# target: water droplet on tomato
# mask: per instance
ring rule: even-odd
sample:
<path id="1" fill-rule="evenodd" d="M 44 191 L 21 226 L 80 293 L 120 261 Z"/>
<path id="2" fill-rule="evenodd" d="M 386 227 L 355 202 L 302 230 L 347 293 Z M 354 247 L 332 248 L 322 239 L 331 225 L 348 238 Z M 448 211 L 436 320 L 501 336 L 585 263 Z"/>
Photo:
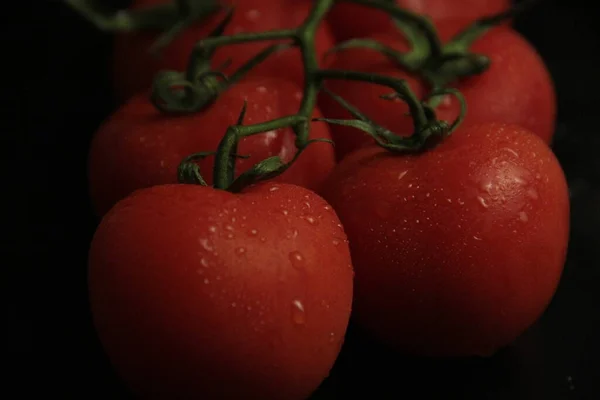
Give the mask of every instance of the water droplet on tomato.
<path id="1" fill-rule="evenodd" d="M 483 239 L 477 236 L 473 236 L 473 239 L 479 241 L 480 241 L 482 240 Z"/>
<path id="2" fill-rule="evenodd" d="M 332 331 L 329 335 L 329 343 L 333 344 L 335 342 L 336 336 L 335 338 L 335 333 L 333 332 Z"/>
<path id="3" fill-rule="evenodd" d="M 287 210 L 283 209 L 282 211 L 283 215 L 287 216 L 289 213 Z"/>
<path id="4" fill-rule="evenodd" d="M 246 249 L 243 247 L 239 247 L 235 249 L 235 254 L 239 256 L 240 256 L 246 253 Z"/>
<path id="5" fill-rule="evenodd" d="M 524 211 L 520 211 L 522 212 L 519 212 L 519 218 L 522 222 L 526 222 L 528 221 L 528 217 L 526 213 Z"/>
<path id="6" fill-rule="evenodd" d="M 527 191 L 527 196 L 532 199 L 537 200 L 539 197 L 537 190 L 533 188 L 529 188 Z"/>
<path id="7" fill-rule="evenodd" d="M 234 302 L 232 302 L 231 305 L 232 308 L 234 308 L 238 305 Z"/>
<path id="8" fill-rule="evenodd" d="M 304 258 L 302 254 L 298 251 L 294 251 L 290 253 L 288 257 L 293 267 L 297 269 L 301 269 L 304 268 Z"/>
<path id="9" fill-rule="evenodd" d="M 200 244 L 205 250 L 209 251 L 213 251 L 214 249 L 214 248 L 211 243 L 209 243 L 208 239 L 204 238 L 200 238 L 198 239 Z"/>
<path id="10" fill-rule="evenodd" d="M 304 325 L 306 321 L 306 318 L 304 306 L 300 300 L 297 299 L 292 302 L 291 311 L 292 322 L 297 325 Z"/>
<path id="11" fill-rule="evenodd" d="M 227 233 L 226 237 L 227 239 L 231 239 L 235 238 L 235 237 L 234 233 L 230 232 L 228 233 Z"/>
<path id="12" fill-rule="evenodd" d="M 203 280 L 204 284 L 209 284 L 210 282 L 208 278 L 206 278 Z"/>
<path id="13" fill-rule="evenodd" d="M 217 227 L 215 226 L 211 226 L 208 228 L 209 232 L 214 233 L 217 231 Z"/>
<path id="14" fill-rule="evenodd" d="M 406 170 L 400 173 L 399 174 L 397 179 L 400 180 L 404 178 L 408 172 L 408 170 Z"/>
<path id="15" fill-rule="evenodd" d="M 503 147 L 502 150 L 507 152 L 518 158 L 519 156 L 519 155 L 516 151 L 512 149 L 507 147 Z"/>
<path id="16" fill-rule="evenodd" d="M 324 205 L 324 209 L 327 211 L 330 211 L 331 209 L 331 207 L 326 205 L 325 207 Z"/>
<path id="17" fill-rule="evenodd" d="M 477 198 L 479 202 L 484 208 L 488 208 L 489 206 L 487 202 L 483 197 L 479 196 Z"/>
<path id="18" fill-rule="evenodd" d="M 333 239 L 332 243 L 334 246 L 338 246 L 340 243 L 340 241 L 336 239 Z"/>
<path id="19" fill-rule="evenodd" d="M 286 236 L 287 239 L 295 239 L 298 235 L 298 231 L 297 229 L 294 229 L 287 231 Z"/>
<path id="20" fill-rule="evenodd" d="M 273 192 L 279 190 L 279 187 L 277 186 L 273 186 L 268 190 L 271 192 Z"/>
<path id="21" fill-rule="evenodd" d="M 258 233 L 259 232 L 255 229 L 252 229 L 247 233 L 251 236 L 256 236 Z"/>
<path id="22" fill-rule="evenodd" d="M 266 241 L 266 237 L 261 237 L 260 240 L 260 242 L 265 243 Z"/>
<path id="23" fill-rule="evenodd" d="M 306 218 L 305 216 L 305 220 L 312 225 L 317 225 L 318 223 L 317 219 L 315 219 L 315 218 L 311 216 L 307 216 Z"/>
<path id="24" fill-rule="evenodd" d="M 203 258 L 201 258 L 200 263 L 203 267 L 207 268 L 209 265 L 209 263 L 207 259 Z"/>
<path id="25" fill-rule="evenodd" d="M 233 231 L 234 230 L 233 226 L 229 225 L 226 225 L 225 228 L 225 230 L 229 231 Z"/>

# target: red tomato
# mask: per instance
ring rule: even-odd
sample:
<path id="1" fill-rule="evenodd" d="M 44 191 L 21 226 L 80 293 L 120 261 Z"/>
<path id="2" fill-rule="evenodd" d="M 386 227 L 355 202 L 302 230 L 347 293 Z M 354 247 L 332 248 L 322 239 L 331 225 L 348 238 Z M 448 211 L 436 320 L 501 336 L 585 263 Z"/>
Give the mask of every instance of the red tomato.
<path id="1" fill-rule="evenodd" d="M 563 268 L 569 232 L 569 201 L 566 181 L 560 165 L 547 145 L 532 133 L 516 125 L 485 124 L 461 129 L 434 149 L 417 155 L 400 156 L 376 147 L 360 149 L 343 160 L 323 185 L 322 195 L 336 210 L 348 236 L 356 276 L 353 308 L 356 321 L 381 340 L 405 352 L 431 356 L 456 356 L 487 355 L 510 343 L 539 317 L 553 296 Z"/>
<path id="2" fill-rule="evenodd" d="M 131 96 L 150 87 L 155 74 L 162 70 L 172 70 L 183 71 L 187 68 L 189 56 L 196 42 L 205 37 L 226 16 L 222 11 L 208 21 L 191 27 L 180 35 L 156 57 L 149 54 L 148 50 L 158 36 L 156 33 L 139 33 L 119 34 L 116 38 L 114 54 L 114 84 L 118 100 L 126 100 Z M 248 32 L 261 32 L 266 30 L 287 29 L 300 25 L 308 15 L 311 5 L 308 1 L 288 0 L 257 0 L 234 2 L 236 7 L 233 18 L 225 31 L 226 35 Z M 254 75 L 283 77 L 300 83 L 304 82 L 300 50 L 292 48 L 273 55 L 250 73 Z M 239 45 L 226 46 L 217 51 L 213 59 L 213 68 L 220 68 L 229 58 L 232 62 L 226 71 L 230 73 L 274 42 L 256 42 Z M 318 30 L 316 40 L 317 52 L 319 56 L 332 46 L 334 41 L 327 24 L 322 24 Z M 135 0 L 133 8 L 162 3 L 167 0 Z"/>
<path id="3" fill-rule="evenodd" d="M 384 32 L 394 25 L 391 19 L 383 12 L 355 4 L 345 3 L 335 4 L 329 14 L 328 18 L 332 31 L 338 41 L 342 41 L 358 37 L 366 37 L 379 32 Z M 397 0 L 398 5 L 408 10 L 429 16 L 435 22 L 449 18 L 459 18 L 471 21 L 488 15 L 492 15 L 503 11 L 509 8 L 512 0 Z"/>
<path id="4" fill-rule="evenodd" d="M 458 81 L 451 85 L 458 89 L 464 96 L 468 107 L 465 121 L 466 125 L 490 122 L 500 122 L 517 124 L 534 132 L 547 143 L 551 142 L 555 127 L 556 97 L 552 79 L 541 58 L 530 44 L 514 30 L 504 25 L 493 29 L 477 40 L 471 48 L 474 53 L 487 55 L 491 61 L 491 67 L 482 74 Z M 364 83 L 332 80 L 325 85 L 362 111 L 373 120 L 399 134 L 412 133 L 410 119 L 402 115 L 407 109 L 405 105 L 377 98 L 380 94 L 389 93 L 390 89 Z M 409 76 L 386 58 L 371 50 L 357 49 L 347 49 L 333 55 L 327 63 L 328 68 L 351 69 L 396 76 L 407 79 L 415 94 L 422 96 L 425 86 Z M 364 144 L 374 143 L 367 135 L 353 128 L 332 126 L 332 135 L 336 143 L 338 159 Z M 351 118 L 350 114 L 325 94 L 320 97 L 320 108 L 326 116 L 332 118 Z M 459 103 L 453 96 L 448 96 L 436 110 L 439 119 L 451 121 L 458 117 Z M 403 37 L 397 32 L 372 35 L 372 38 L 401 51 L 405 51 L 409 48 Z M 438 24 L 441 38 L 446 41 L 466 25 L 464 20 L 448 20 Z"/>
<path id="5" fill-rule="evenodd" d="M 136 96 L 114 113 L 99 129 L 92 141 L 89 159 L 89 171 L 90 191 L 93 205 L 98 215 L 102 215 L 118 201 L 137 189 L 160 184 L 177 183 L 177 167 L 184 157 L 196 152 L 216 150 L 228 127 L 236 123 L 245 99 L 249 102 L 244 124 L 257 123 L 296 113 L 300 103 L 301 91 L 297 85 L 289 81 L 272 78 L 256 78 L 234 85 L 223 93 L 212 106 L 202 112 L 176 117 L 164 115 L 153 107 L 145 95 Z M 250 159 L 238 159 L 237 171 L 241 173 L 257 162 L 271 156 L 278 155 L 286 162 L 291 160 L 296 151 L 294 131 L 289 128 L 243 138 L 237 151 L 243 155 L 250 155 Z M 333 168 L 335 161 L 334 149 L 329 143 L 317 143 L 309 146 L 293 166 L 275 180 L 316 188 Z M 329 127 L 325 124 L 315 122 L 312 126 L 310 137 L 330 139 Z M 208 184 L 212 184 L 212 169 L 214 158 L 210 157 L 200 163 L 202 173 Z M 313 117 L 321 117 L 317 108 Z"/>
<path id="6" fill-rule="evenodd" d="M 253 187 L 239 195 L 196 185 L 166 185 L 140 190 L 117 204 L 103 219 L 92 241 L 89 259 L 89 291 L 95 326 L 112 364 L 130 387 L 143 398 L 269 399 L 304 400 L 327 375 L 337 356 L 344 337 L 351 309 L 353 272 L 346 237 L 335 213 L 327 203 L 315 193 L 297 186 L 267 183 Z"/>

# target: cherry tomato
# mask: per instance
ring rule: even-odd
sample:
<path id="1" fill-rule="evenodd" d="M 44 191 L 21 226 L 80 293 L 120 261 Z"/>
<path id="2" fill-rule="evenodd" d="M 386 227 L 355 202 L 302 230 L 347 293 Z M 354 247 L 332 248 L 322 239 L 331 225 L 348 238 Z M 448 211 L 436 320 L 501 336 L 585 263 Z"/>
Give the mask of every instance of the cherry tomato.
<path id="1" fill-rule="evenodd" d="M 147 52 L 158 36 L 156 33 L 143 32 L 120 34 L 116 37 L 114 53 L 114 81 L 116 96 L 122 101 L 139 92 L 149 88 L 156 73 L 162 70 L 171 70 L 184 71 L 188 65 L 188 61 L 195 43 L 209 34 L 225 16 L 225 12 L 220 12 L 208 20 L 191 27 L 180 35 L 156 57 Z M 233 2 L 235 6 L 234 16 L 225 30 L 224 34 L 228 35 L 246 32 L 261 32 L 266 30 L 287 29 L 300 25 L 309 14 L 311 2 L 294 0 L 256 0 L 250 1 Z M 296 48 L 290 48 L 273 55 L 250 73 L 254 75 L 283 77 L 302 84 L 303 74 L 300 51 Z M 274 42 L 263 41 L 222 47 L 215 54 L 213 60 L 213 68 L 218 69 L 228 61 L 232 62 L 225 71 L 230 73 Z M 316 39 L 316 49 L 319 56 L 332 46 L 334 41 L 327 24 L 323 23 L 318 29 Z M 168 0 L 135 0 L 132 9 L 162 3 Z"/>
<path id="2" fill-rule="evenodd" d="M 353 265 L 356 273 L 353 312 L 357 322 L 382 341 L 404 352 L 430 356 L 457 356 L 488 355 L 511 342 L 536 321 L 551 300 L 561 276 L 567 247 L 569 227 L 569 202 L 567 186 L 562 169 L 549 147 L 535 135 L 519 126 L 493 123 L 458 129 L 453 135 L 432 150 L 415 155 L 400 156 L 376 147 L 363 148 L 346 157 L 335 169 L 323 186 L 322 195 L 335 208 L 349 238 Z"/>
<path id="3" fill-rule="evenodd" d="M 313 192 L 293 185 L 267 183 L 250 188 L 238 195 L 197 185 L 164 185 L 140 190 L 118 203 L 103 219 L 92 241 L 89 258 L 89 292 L 94 321 L 100 339 L 115 369 L 134 392 L 144 398 L 265 399 L 304 400 L 328 374 L 340 350 L 351 310 L 353 275 L 346 236 L 335 213 L 325 201 Z"/>
<path id="4" fill-rule="evenodd" d="M 93 206 L 98 215 L 103 215 L 119 200 L 140 188 L 177 181 L 177 167 L 184 157 L 196 152 L 216 150 L 228 127 L 235 124 L 246 99 L 248 103 L 244 124 L 254 124 L 297 113 L 302 93 L 295 83 L 281 79 L 257 77 L 234 85 L 223 93 L 212 106 L 198 113 L 175 117 L 163 114 L 154 108 L 145 95 L 136 96 L 110 116 L 99 129 L 92 141 L 89 159 L 89 184 Z M 237 151 L 242 155 L 250 155 L 249 159 L 238 159 L 237 171 L 241 173 L 257 162 L 271 156 L 279 155 L 285 163 L 290 161 L 296 152 L 294 131 L 289 128 L 243 138 Z M 333 147 L 327 143 L 316 143 L 309 146 L 293 166 L 275 180 L 313 188 L 318 186 L 334 166 L 335 158 Z M 329 127 L 323 123 L 312 123 L 310 137 L 330 139 Z M 198 163 L 208 184 L 212 184 L 213 156 Z M 321 117 L 317 108 L 313 116 Z"/>
<path id="5" fill-rule="evenodd" d="M 358 37 L 366 37 L 379 32 L 385 32 L 393 26 L 391 19 L 383 12 L 355 4 L 345 3 L 335 4 L 330 12 L 328 18 L 332 31 L 338 41 L 342 41 Z M 408 10 L 429 16 L 435 22 L 449 18 L 458 18 L 472 20 L 501 12 L 509 8 L 511 0 L 396 0 L 398 5 Z"/>
<path id="6" fill-rule="evenodd" d="M 451 85 L 462 93 L 467 103 L 466 125 L 488 122 L 499 122 L 517 124 L 534 132 L 547 143 L 551 142 L 555 127 L 556 109 L 556 96 L 552 79 L 542 59 L 533 47 L 517 32 L 506 26 L 499 26 L 489 31 L 472 44 L 472 52 L 489 56 L 491 63 L 489 69 L 481 74 L 455 82 Z M 381 94 L 388 93 L 390 89 L 364 83 L 332 80 L 326 83 L 326 87 L 342 97 L 376 122 L 401 135 L 412 132 L 410 118 L 403 116 L 407 108 L 401 103 L 395 103 L 378 98 Z M 328 68 L 360 70 L 405 78 L 417 96 L 425 94 L 426 84 L 418 82 L 395 64 L 375 51 L 355 48 L 341 51 L 325 59 Z M 332 135 L 336 143 L 337 155 L 339 159 L 362 145 L 372 143 L 372 139 L 356 129 L 332 125 Z M 438 118 L 452 122 L 458 115 L 459 103 L 454 97 L 448 95 L 436 109 Z M 326 116 L 332 118 L 352 118 L 349 113 L 326 95 L 320 95 L 320 108 Z M 401 51 L 406 51 L 408 46 L 403 36 L 395 31 L 373 35 L 371 38 Z M 438 24 L 438 31 L 442 40 L 447 40 L 466 26 L 466 20 L 446 20 Z"/>

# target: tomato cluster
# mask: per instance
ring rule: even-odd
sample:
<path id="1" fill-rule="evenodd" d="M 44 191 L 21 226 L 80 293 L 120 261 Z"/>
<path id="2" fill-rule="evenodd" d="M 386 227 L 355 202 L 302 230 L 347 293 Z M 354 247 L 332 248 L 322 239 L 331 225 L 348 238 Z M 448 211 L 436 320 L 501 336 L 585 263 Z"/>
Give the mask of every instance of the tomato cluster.
<path id="1" fill-rule="evenodd" d="M 177 36 L 156 59 L 145 51 L 157 37 L 157 33 L 117 33 L 113 73 L 116 96 L 123 104 L 103 123 L 92 141 L 89 159 L 90 192 L 94 209 L 101 220 L 91 244 L 89 263 L 89 292 L 96 330 L 115 368 L 135 393 L 145 398 L 187 398 L 302 399 L 308 397 L 327 376 L 338 356 L 350 318 L 380 341 L 401 352 L 429 356 L 486 356 L 509 344 L 535 322 L 551 300 L 560 278 L 567 249 L 569 225 L 569 200 L 565 176 L 550 147 L 554 126 L 556 100 L 551 77 L 536 50 L 508 24 L 501 23 L 474 40 L 469 51 L 487 56 L 489 69 L 447 82 L 464 96 L 468 113 L 458 129 L 435 144 L 404 154 L 376 145 L 372 136 L 352 126 L 323 122 L 354 118 L 351 110 L 322 90 L 309 119 L 309 139 L 334 140 L 335 148 L 325 142 L 312 144 L 296 158 L 298 130 L 291 126 L 243 137 L 228 166 L 236 176 L 251 171 L 255 164 L 274 156 L 291 166 L 278 175 L 233 192 L 214 185 L 223 170 L 212 154 L 195 162 L 207 185 L 183 183 L 178 166 L 187 155 L 218 149 L 227 128 L 238 124 L 243 109 L 243 125 L 259 124 L 296 114 L 304 104 L 305 84 L 315 77 L 305 76 L 301 51 L 295 46 L 272 55 L 202 109 L 178 116 L 161 112 L 149 98 L 153 78 L 162 70 L 185 70 L 196 41 L 208 36 L 226 13 L 220 11 Z M 358 37 L 372 39 L 399 52 L 411 51 L 410 43 L 385 12 L 346 2 L 334 5 L 310 39 L 321 68 L 352 70 L 404 79 L 417 98 L 425 100 L 432 82 L 377 50 L 362 47 L 332 48 L 343 40 Z M 362 81 L 341 79 L 325 81 L 323 87 L 348 102 L 376 124 L 402 137 L 415 131 L 415 114 L 402 99 L 382 99 L 392 89 Z M 239 0 L 224 36 L 300 27 L 320 0 Z M 506 9 L 508 1 L 454 1 L 403 0 L 398 5 L 431 18 L 443 45 L 477 18 Z M 228 75 L 269 44 L 261 41 L 220 47 L 211 59 L 212 67 Z M 435 108 L 435 118 L 451 122 L 460 115 L 460 99 L 447 95 Z M 137 0 L 131 10 L 162 1 Z"/>

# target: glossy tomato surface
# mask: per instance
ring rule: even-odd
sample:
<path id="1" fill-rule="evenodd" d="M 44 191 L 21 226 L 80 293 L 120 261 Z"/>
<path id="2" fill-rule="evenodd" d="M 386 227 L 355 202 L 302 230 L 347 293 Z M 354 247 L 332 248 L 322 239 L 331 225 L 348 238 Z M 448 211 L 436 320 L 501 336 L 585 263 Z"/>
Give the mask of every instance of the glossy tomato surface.
<path id="1" fill-rule="evenodd" d="M 569 227 L 569 198 L 563 171 L 548 146 L 527 130 L 514 125 L 486 124 L 461 129 L 433 150 L 410 156 L 395 155 L 375 147 L 360 149 L 343 160 L 323 186 L 322 194 L 336 210 L 348 235 L 356 276 L 353 312 L 357 322 L 380 340 L 406 353 L 431 356 L 457 356 L 488 355 L 513 341 L 538 319 L 552 298 L 562 273 L 566 252 Z"/>
<path id="2" fill-rule="evenodd" d="M 147 51 L 157 38 L 158 34 L 148 32 L 120 34 L 116 37 L 114 53 L 114 84 L 116 94 L 119 100 L 124 101 L 137 93 L 150 87 L 154 76 L 161 70 L 170 70 L 183 71 L 187 68 L 190 55 L 195 43 L 208 35 L 225 16 L 225 12 L 219 12 L 208 20 L 191 27 L 181 34 L 157 56 L 150 55 Z M 299 26 L 309 14 L 311 4 L 307 1 L 295 0 L 254 0 L 252 1 L 226 1 L 225 5 L 235 4 L 234 16 L 225 30 L 224 35 L 260 32 L 268 30 L 287 29 Z M 269 59 L 251 71 L 252 75 L 285 77 L 302 85 L 303 79 L 303 71 L 300 51 L 294 47 L 272 55 Z M 265 48 L 275 42 L 259 42 L 225 46 L 218 50 L 213 57 L 213 68 L 218 69 L 227 62 L 232 62 L 224 72 L 231 73 Z M 334 41 L 327 23 L 323 23 L 318 29 L 316 37 L 316 49 L 319 56 L 332 46 Z M 166 0 L 136 0 L 132 7 L 135 8 L 162 3 Z"/>
<path id="3" fill-rule="evenodd" d="M 95 326 L 112 364 L 131 389 L 143 398 L 224 398 L 304 400 L 329 373 L 342 344 L 351 308 L 353 275 L 346 237 L 334 210 L 314 192 L 292 185 L 267 183 L 250 189 L 239 195 L 194 185 L 165 185 L 141 190 L 120 202 L 105 217 L 94 235 L 89 256 L 89 292 Z"/>
<path id="4" fill-rule="evenodd" d="M 334 6 L 328 16 L 328 21 L 337 40 L 341 41 L 361 37 L 366 37 L 379 32 L 384 32 L 393 26 L 393 22 L 385 13 L 359 5 L 347 3 L 339 3 Z M 511 5 L 511 0 L 396 0 L 398 5 L 408 10 L 429 16 L 435 22 L 449 18 L 459 18 L 471 21 L 489 15 L 495 14 L 503 11 Z"/>
<path id="5" fill-rule="evenodd" d="M 509 27 L 501 26 L 491 30 L 475 41 L 471 48 L 472 52 L 489 56 L 491 63 L 489 69 L 481 74 L 454 82 L 451 86 L 457 88 L 465 98 L 467 105 L 467 112 L 464 124 L 468 125 L 492 122 L 518 124 L 540 136 L 546 143 L 550 143 L 554 134 L 556 115 L 556 96 L 553 82 L 543 60 L 532 46 L 519 34 Z M 413 128 L 409 117 L 404 115 L 408 108 L 400 101 L 392 102 L 378 98 L 381 94 L 390 93 L 391 89 L 366 83 L 330 80 L 326 83 L 327 87 L 363 112 L 372 120 L 400 135 L 412 133 Z M 418 81 L 402 70 L 392 61 L 372 50 L 355 48 L 343 50 L 326 58 L 326 64 L 329 68 L 344 69 L 357 69 L 363 71 L 395 76 L 405 79 L 417 96 L 422 96 L 428 88 L 423 81 Z M 337 144 L 337 157 L 341 158 L 362 145 L 374 143 L 370 137 L 353 128 L 332 125 L 332 135 Z M 324 94 L 319 98 L 321 110 L 328 118 L 351 118 L 350 114 L 341 106 Z M 446 96 L 436 110 L 438 119 L 452 121 L 458 116 L 459 103 L 454 96 Z M 404 38 L 396 32 L 390 32 L 372 35 L 372 38 L 399 51 L 406 51 L 408 46 Z M 464 20 L 447 20 L 438 24 L 438 30 L 442 40 L 447 41 L 467 25 Z"/>
<path id="6" fill-rule="evenodd" d="M 97 132 L 92 141 L 89 158 L 89 183 L 92 202 L 98 215 L 102 215 L 118 201 L 137 189 L 160 184 L 177 183 L 177 167 L 184 157 L 196 152 L 216 150 L 228 127 L 236 123 L 246 99 L 248 103 L 244 124 L 253 124 L 296 113 L 300 103 L 301 91 L 297 84 L 280 79 L 258 77 L 235 85 L 221 94 L 215 103 L 202 112 L 175 117 L 157 111 L 145 95 L 136 96 L 110 116 Z M 250 155 L 248 159 L 239 159 L 236 165 L 238 174 L 246 170 L 256 163 L 271 156 L 280 156 L 284 162 L 290 161 L 296 152 L 295 135 L 291 127 L 248 137 L 241 140 L 238 151 L 242 155 Z M 309 146 L 293 166 L 275 180 L 291 183 L 315 189 L 326 177 L 335 164 L 334 149 L 329 143 L 316 143 Z M 331 138 L 328 126 L 323 123 L 312 123 L 310 138 Z M 212 184 L 212 171 L 215 157 L 210 157 L 199 163 L 202 173 L 208 184 Z M 317 108 L 313 116 L 317 118 L 320 114 Z"/>

